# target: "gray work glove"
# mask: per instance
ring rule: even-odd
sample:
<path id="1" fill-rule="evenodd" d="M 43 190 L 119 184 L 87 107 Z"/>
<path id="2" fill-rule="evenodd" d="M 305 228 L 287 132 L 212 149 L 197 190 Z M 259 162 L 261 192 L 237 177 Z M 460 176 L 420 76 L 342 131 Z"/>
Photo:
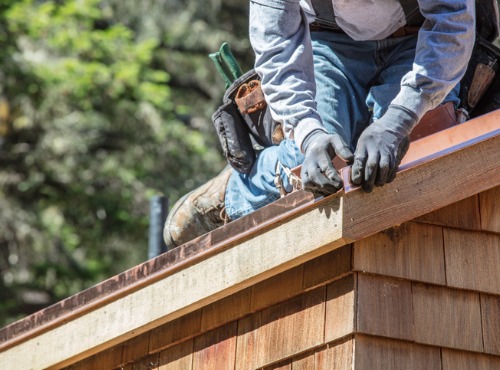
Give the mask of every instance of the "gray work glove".
<path id="1" fill-rule="evenodd" d="M 367 192 L 371 192 L 374 186 L 380 186 L 393 181 L 396 175 L 399 164 L 409 148 L 409 141 L 408 136 L 413 128 L 418 123 L 418 117 L 413 113 L 402 107 L 391 105 L 385 114 L 379 119 L 366 128 L 361 135 L 358 141 L 354 157 L 354 162 L 352 166 L 351 179 L 353 183 L 360 185 Z"/>
<path id="2" fill-rule="evenodd" d="M 332 160 L 336 155 L 348 163 L 352 163 L 353 155 L 348 146 L 338 134 L 328 134 L 323 131 L 317 130 L 308 135 L 304 141 L 302 147 L 304 151 L 305 158 L 301 170 L 301 176 L 303 188 L 308 191 L 324 195 L 328 195 L 336 192 L 342 188 L 342 180 L 332 164 Z"/>

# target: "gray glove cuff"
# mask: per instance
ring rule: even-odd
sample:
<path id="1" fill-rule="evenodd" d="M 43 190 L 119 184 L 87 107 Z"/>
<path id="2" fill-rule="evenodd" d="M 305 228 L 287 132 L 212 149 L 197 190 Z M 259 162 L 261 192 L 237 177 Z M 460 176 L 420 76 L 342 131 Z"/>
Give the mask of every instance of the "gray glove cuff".
<path id="1" fill-rule="evenodd" d="M 400 135 L 400 137 L 405 137 L 409 135 L 414 127 L 415 127 L 419 120 L 417 115 L 408 109 L 402 106 L 396 105 L 390 105 L 387 111 L 375 124 L 379 124 L 384 126 L 387 130 Z"/>
<path id="2" fill-rule="evenodd" d="M 306 153 L 308 148 L 313 146 L 311 145 L 318 140 L 322 135 L 328 135 L 327 131 L 317 129 L 313 131 L 308 135 L 306 137 L 303 141 L 302 143 L 302 147 L 301 149 L 303 153 Z"/>

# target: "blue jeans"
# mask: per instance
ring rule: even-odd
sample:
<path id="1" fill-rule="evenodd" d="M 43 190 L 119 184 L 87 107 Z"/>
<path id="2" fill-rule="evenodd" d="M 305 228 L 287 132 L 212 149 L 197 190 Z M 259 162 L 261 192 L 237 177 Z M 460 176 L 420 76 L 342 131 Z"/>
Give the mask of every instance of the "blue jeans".
<path id="1" fill-rule="evenodd" d="M 417 35 L 398 38 L 391 38 L 379 41 L 354 41 L 345 34 L 326 32 L 311 32 L 315 77 L 317 89 L 316 97 L 317 109 L 328 132 L 339 134 L 354 152 L 358 138 L 363 130 L 371 123 L 382 116 L 399 91 L 401 78 L 411 69 L 414 59 L 417 39 Z M 286 167 L 292 168 L 302 164 L 304 157 L 293 140 L 286 139 L 277 146 L 268 147 L 260 152 L 250 174 L 246 175 L 233 171 L 228 183 L 225 199 L 226 211 L 230 219 L 234 220 L 252 212 L 278 199 L 280 195 L 274 184 L 277 160 Z M 456 86 L 442 103 L 451 101 L 458 107 L 458 86 Z M 292 191 L 287 177 L 282 170 L 281 177 L 286 191 Z"/>

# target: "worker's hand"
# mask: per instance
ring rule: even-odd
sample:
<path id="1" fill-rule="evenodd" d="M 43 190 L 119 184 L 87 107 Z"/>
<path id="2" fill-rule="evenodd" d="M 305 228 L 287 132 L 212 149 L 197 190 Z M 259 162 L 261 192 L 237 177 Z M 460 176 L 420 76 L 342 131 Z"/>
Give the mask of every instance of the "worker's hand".
<path id="1" fill-rule="evenodd" d="M 408 136 L 418 121 L 417 116 L 403 108 L 396 106 L 390 106 L 386 114 L 366 128 L 361 135 L 358 141 L 354 157 L 354 162 L 352 166 L 351 179 L 353 183 L 360 185 L 367 192 L 371 192 L 374 186 L 381 186 L 394 180 L 399 164 L 409 148 L 409 141 Z"/>
<path id="2" fill-rule="evenodd" d="M 306 139 L 303 144 L 305 158 L 301 170 L 301 176 L 303 188 L 308 191 L 324 195 L 328 195 L 334 193 L 342 188 L 343 184 L 341 178 L 332 164 L 332 159 L 337 155 L 346 162 L 351 163 L 353 158 L 353 154 L 341 137 L 337 134 L 328 134 L 323 131 L 317 131 L 310 134 Z"/>

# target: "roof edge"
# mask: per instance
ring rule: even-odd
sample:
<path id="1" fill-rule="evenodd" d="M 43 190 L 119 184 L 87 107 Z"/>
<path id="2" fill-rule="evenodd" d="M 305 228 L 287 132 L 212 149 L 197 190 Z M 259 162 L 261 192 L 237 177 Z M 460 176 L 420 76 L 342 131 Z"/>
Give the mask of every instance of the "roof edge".
<path id="1" fill-rule="evenodd" d="M 336 239 L 340 244 L 354 241 L 498 185 L 500 180 L 499 162 L 500 109 L 487 115 L 420 140 L 412 144 L 399 173 L 394 182 L 367 194 L 348 183 L 345 191 L 326 198 L 314 200 L 309 193 L 297 192 L 284 198 L 246 218 L 237 221 L 160 256 L 24 319 L 10 325 L 0 331 L 0 352 L 6 352 L 13 347 L 77 319 L 92 311 L 117 301 L 157 282 L 236 247 L 270 232 L 307 215 L 311 217 L 324 217 L 326 211 L 337 214 L 337 228 L 341 229 Z M 265 275 L 279 273 L 275 265 Z M 331 204 L 338 201 L 342 206 L 337 209 Z M 370 207 L 373 212 L 366 212 L 366 207 Z M 346 176 L 348 168 L 341 171 Z M 316 245 L 316 251 L 323 247 Z M 330 243 L 324 239 L 320 243 Z"/>

